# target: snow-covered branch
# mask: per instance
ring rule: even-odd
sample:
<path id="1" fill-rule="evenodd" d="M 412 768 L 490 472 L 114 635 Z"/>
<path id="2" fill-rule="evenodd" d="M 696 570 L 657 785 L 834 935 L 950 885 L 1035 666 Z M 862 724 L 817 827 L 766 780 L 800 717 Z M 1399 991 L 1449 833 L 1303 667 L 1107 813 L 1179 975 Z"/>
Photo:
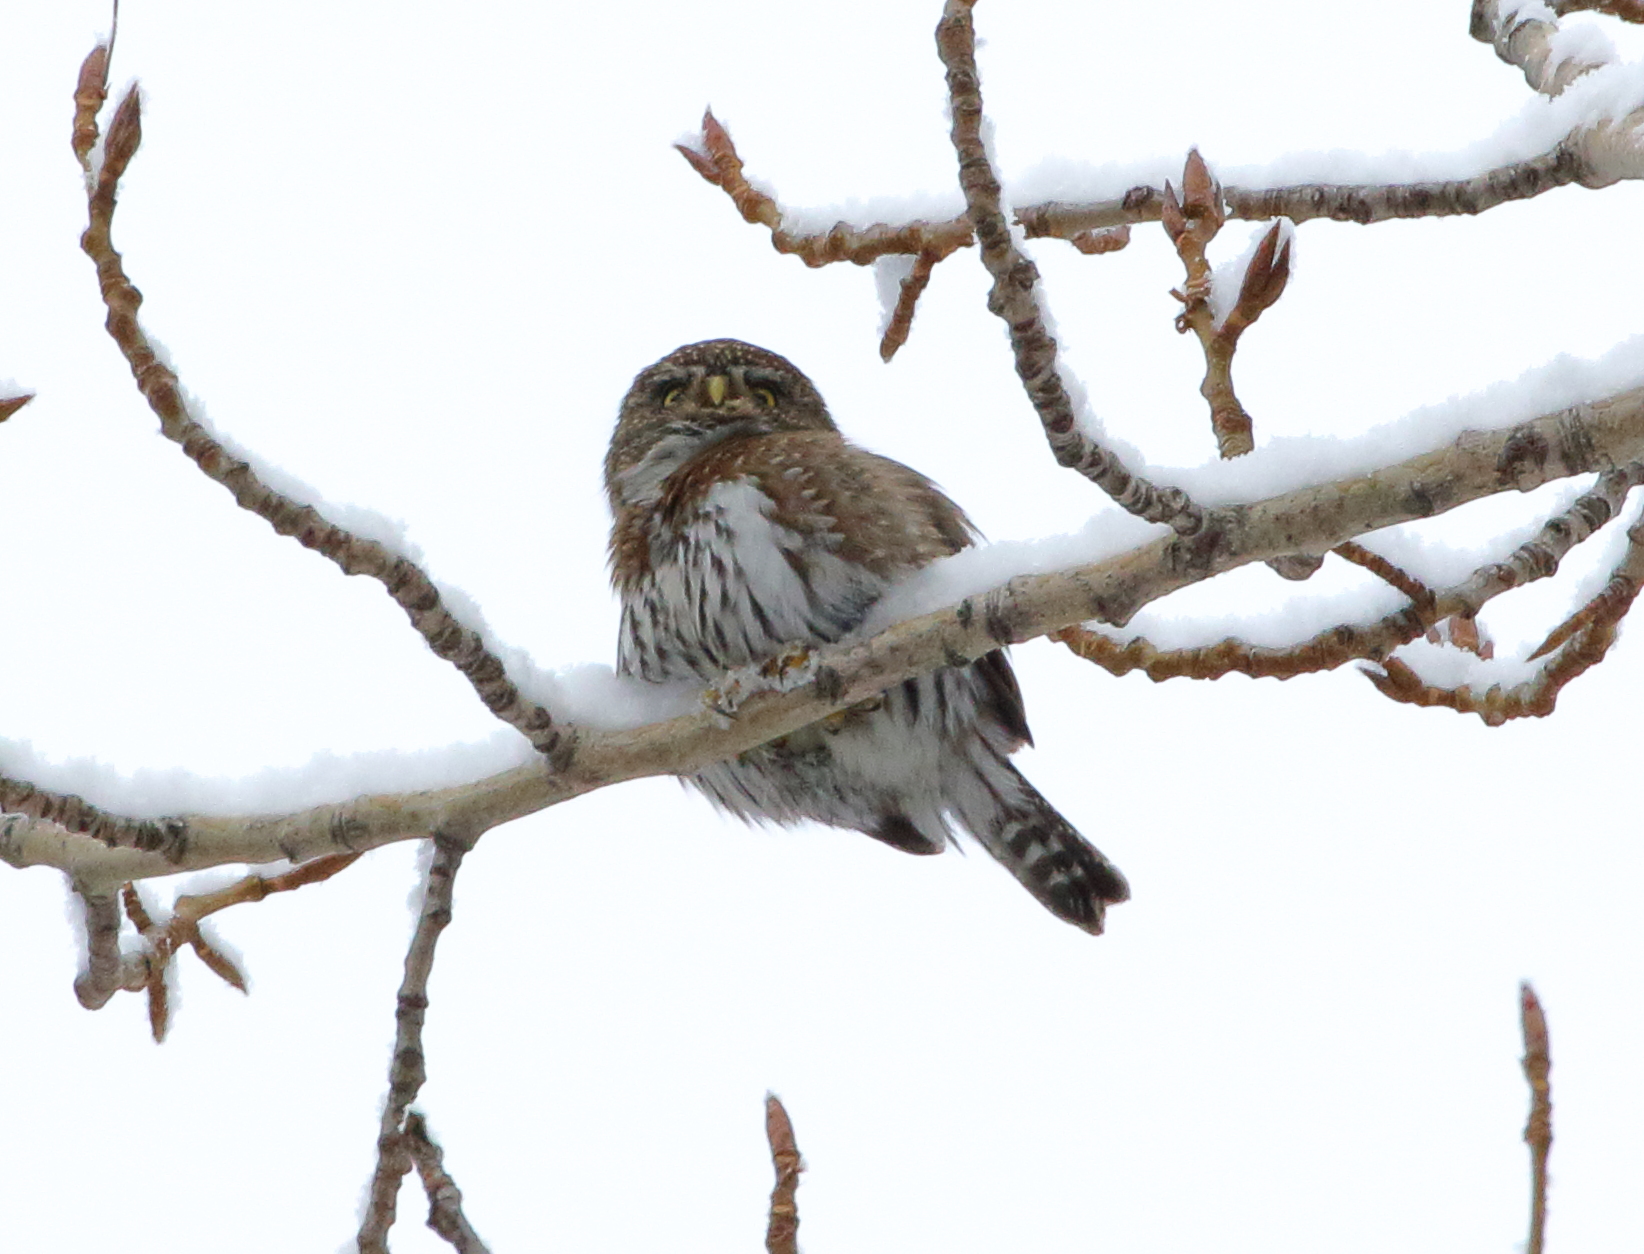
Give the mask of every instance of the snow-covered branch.
<path id="1" fill-rule="evenodd" d="M 549 712 L 521 694 L 481 635 L 453 616 L 432 580 L 411 560 L 378 539 L 366 538 L 327 519 L 314 507 L 274 488 L 247 457 L 237 456 L 191 412 L 176 373 L 157 354 L 136 316 L 143 297 L 126 275 L 120 253 L 113 246 L 111 232 L 119 182 L 141 143 L 141 103 L 135 84 L 115 111 L 99 163 L 94 169 L 87 158 L 97 138 L 96 108 L 105 99 L 107 50 L 100 45 L 82 65 L 74 134 L 75 150 L 86 170 L 90 222 L 81 246 L 96 265 L 102 299 L 108 310 L 106 328 L 128 363 L 142 395 L 159 418 L 163 434 L 178 445 L 204 474 L 230 491 L 238 505 L 264 519 L 278 532 L 331 560 L 346 574 L 370 576 L 385 588 L 435 654 L 455 666 L 494 715 L 526 736 L 537 750 L 555 761 L 567 743 L 567 731 L 558 727 Z"/>
<path id="2" fill-rule="evenodd" d="M 1492 44 L 1501 60 L 1520 69 L 1532 90 L 1554 98 L 1580 77 L 1615 61 L 1614 48 L 1591 28 L 1577 29 L 1560 28 L 1557 9 L 1537 0 L 1474 0 L 1470 33 L 1480 41 Z"/>
<path id="3" fill-rule="evenodd" d="M 233 863 L 263 863 L 361 851 L 402 840 L 455 834 L 471 841 L 490 828 L 611 784 L 652 775 L 687 774 L 821 719 L 915 675 L 1092 620 L 1122 626 L 1140 607 L 1181 588 L 1246 564 L 1295 553 L 1321 554 L 1367 531 L 1434 516 L 1498 492 L 1529 489 L 1573 475 L 1614 470 L 1644 459 L 1644 387 L 1550 414 L 1508 429 L 1467 433 L 1453 443 L 1374 472 L 1212 512 L 1207 530 L 1189 538 L 1170 534 L 1116 556 L 1061 571 L 1021 576 L 942 609 L 903 621 L 871 637 L 816 652 L 805 683 L 789 690 L 758 692 L 741 703 L 732 720 L 709 708 L 634 729 L 582 731 L 560 770 L 538 760 L 472 783 L 438 790 L 369 796 L 285 815 L 230 816 L 183 815 L 157 823 L 104 813 L 78 798 L 49 793 L 0 776 L 0 809 L 16 812 L 0 821 L 0 858 L 14 866 L 52 865 L 99 891 L 135 879 Z M 1465 612 L 1476 592 L 1439 602 L 1442 615 Z M 136 836 L 160 834 L 139 846 Z"/>

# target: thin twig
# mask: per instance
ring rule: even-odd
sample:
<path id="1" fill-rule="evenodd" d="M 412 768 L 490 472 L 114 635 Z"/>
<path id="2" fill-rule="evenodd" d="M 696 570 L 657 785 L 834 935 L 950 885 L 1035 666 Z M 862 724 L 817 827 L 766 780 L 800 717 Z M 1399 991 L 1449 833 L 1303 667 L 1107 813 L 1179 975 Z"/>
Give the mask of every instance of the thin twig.
<path id="1" fill-rule="evenodd" d="M 1619 622 L 1626 616 L 1644 583 L 1644 521 L 1629 527 L 1627 548 L 1603 591 L 1563 623 L 1530 655 L 1532 659 L 1556 653 L 1529 682 L 1505 689 L 1497 685 L 1477 694 L 1469 684 L 1451 688 L 1424 684 L 1408 666 L 1394 657 L 1382 661 L 1383 673 L 1363 672 L 1383 694 L 1399 702 L 1476 714 L 1491 727 L 1521 717 L 1545 717 L 1553 712 L 1561 689 L 1604 659 L 1615 638 Z M 1577 505 L 1636 484 L 1643 471 L 1635 464 L 1607 474 Z"/>
<path id="2" fill-rule="evenodd" d="M 454 879 L 471 842 L 444 833 L 434 838 L 434 854 L 428 870 L 419 919 L 407 953 L 396 1008 L 396 1037 L 389 1074 L 389 1092 L 384 1104 L 377 1144 L 378 1160 L 368 1192 L 367 1206 L 357 1238 L 360 1254 L 388 1254 L 387 1235 L 395 1220 L 400 1181 L 414 1163 L 406 1137 L 407 1113 L 426 1079 L 426 1062 L 421 1041 L 428 1006 L 427 987 L 440 934 L 451 921 Z"/>
<path id="3" fill-rule="evenodd" d="M 547 711 L 524 697 L 507 677 L 501 661 L 487 649 L 480 636 L 462 625 L 445 607 L 434 584 L 413 562 L 329 522 L 314 509 L 273 491 L 247 463 L 229 453 L 190 413 L 174 371 L 158 359 L 136 315 L 143 298 L 129 280 L 110 238 L 118 183 L 141 141 L 140 102 L 135 85 L 117 108 L 105 142 L 103 161 L 90 187 L 89 225 L 80 243 L 97 267 L 102 298 L 109 311 L 105 326 L 129 364 L 141 394 L 160 419 L 163 434 L 178 444 L 203 473 L 232 492 L 237 504 L 267 521 L 276 531 L 327 557 L 347 574 L 369 576 L 382 584 L 436 654 L 462 672 L 491 713 L 525 735 L 557 768 L 566 765 L 574 751 L 574 736 L 557 728 Z"/>
<path id="4" fill-rule="evenodd" d="M 932 253 L 921 253 L 914 260 L 907 273 L 900 279 L 898 300 L 883 332 L 879 351 L 882 360 L 889 362 L 906 341 L 910 331 L 918 300 L 928 285 L 935 266 L 941 258 Z"/>
<path id="5" fill-rule="evenodd" d="M 1231 366 L 1240 336 L 1283 293 L 1289 277 L 1291 240 L 1281 221 L 1267 232 L 1245 266 L 1235 303 L 1218 318 L 1212 297 L 1213 275 L 1205 250 L 1226 221 L 1221 189 L 1196 148 L 1186 157 L 1181 198 L 1167 182 L 1161 220 L 1187 271 L 1184 288 L 1170 292 L 1183 306 L 1174 323 L 1179 334 L 1193 331 L 1200 343 L 1206 366 L 1200 392 L 1210 407 L 1211 422 L 1221 458 L 1233 458 L 1254 450 L 1252 420 L 1237 398 L 1232 379 Z"/>
<path id="6" fill-rule="evenodd" d="M 74 991 L 82 1006 L 92 1010 L 101 1008 L 120 990 L 136 991 L 146 987 L 148 972 L 146 961 L 141 954 L 122 954 L 119 944 L 121 918 L 119 901 L 113 892 L 74 880 L 72 887 L 82 906 L 86 945 L 86 965 L 74 981 Z"/>
<path id="7" fill-rule="evenodd" d="M 1547 1167 L 1552 1141 L 1552 1107 L 1550 1091 L 1550 1043 L 1546 1019 L 1539 1000 L 1532 987 L 1526 982 L 1520 986 L 1521 1025 L 1525 1049 L 1522 1065 L 1531 1091 L 1531 1107 L 1523 1137 L 1530 1149 L 1532 1170 L 1532 1193 L 1529 1238 L 1525 1254 L 1543 1254 L 1548 1180 Z"/>
<path id="8" fill-rule="evenodd" d="M 152 921 L 133 883 L 122 889 L 128 915 L 135 924 L 145 946 L 149 973 L 150 1022 L 156 1042 L 163 1040 L 168 1026 L 165 978 L 176 953 L 187 945 L 208 969 L 242 993 L 248 991 L 245 979 L 235 962 L 204 934 L 201 921 L 210 915 L 234 905 L 263 900 L 267 896 L 326 881 L 358 859 L 359 853 L 319 857 L 276 876 L 248 875 L 230 885 L 209 893 L 179 896 L 173 903 L 171 917 L 159 925 Z"/>
<path id="9" fill-rule="evenodd" d="M 880 345 L 881 358 L 888 361 L 906 340 L 919 296 L 928 282 L 932 267 L 956 251 L 975 242 L 971 228 L 964 218 L 942 221 L 918 220 L 898 226 L 875 224 L 859 229 L 841 221 L 824 233 L 795 232 L 784 226 L 785 214 L 774 197 L 753 186 L 743 174 L 743 162 L 728 132 L 709 109 L 702 118 L 701 151 L 681 143 L 674 146 L 703 179 L 726 192 L 746 222 L 767 227 L 777 252 L 796 256 L 813 268 L 837 262 L 867 265 L 887 256 L 908 255 L 917 258 L 914 270 L 903 279 L 897 309 Z"/>
<path id="10" fill-rule="evenodd" d="M 1631 602 L 1639 593 L 1640 581 L 1644 576 L 1644 520 L 1629 528 L 1627 549 L 1602 591 L 1553 631 L 1528 657 L 1534 659 L 1551 653 L 1601 617 L 1612 616 L 1617 620 L 1626 613 Z"/>
<path id="11" fill-rule="evenodd" d="M 443 1165 L 443 1150 L 430 1138 L 424 1116 L 413 1109 L 406 1118 L 405 1142 L 429 1201 L 427 1226 L 462 1254 L 489 1254 L 489 1249 L 472 1227 L 463 1212 L 461 1191 Z"/>
<path id="12" fill-rule="evenodd" d="M 1183 536 L 1204 533 L 1211 516 L 1178 488 L 1160 488 L 1128 470 L 1114 453 L 1080 431 L 1073 403 L 1059 371 L 1056 340 L 1048 332 L 1039 306 L 1037 269 L 1015 246 L 1001 206 L 1002 190 L 983 142 L 983 105 L 975 57 L 975 35 L 971 12 L 973 0 L 948 0 L 935 36 L 946 74 L 952 122 L 950 135 L 959 163 L 959 179 L 985 267 L 993 278 L 988 308 L 1007 324 L 1017 372 L 1038 415 L 1058 463 L 1077 471 L 1110 495 L 1122 508 L 1149 521 L 1166 523 Z"/>
<path id="13" fill-rule="evenodd" d="M 766 1130 L 776 1180 L 770 1198 L 766 1244 L 767 1254 L 798 1254 L 797 1234 L 800 1222 L 796 1199 L 799 1176 L 805 1166 L 796 1144 L 792 1123 L 780 1099 L 772 1092 L 766 1096 Z"/>
<path id="14" fill-rule="evenodd" d="M 1334 547 L 1331 552 L 1349 562 L 1369 571 L 1404 594 L 1418 607 L 1431 606 L 1436 600 L 1434 592 L 1423 583 L 1380 555 L 1365 548 L 1357 542 L 1349 541 Z"/>

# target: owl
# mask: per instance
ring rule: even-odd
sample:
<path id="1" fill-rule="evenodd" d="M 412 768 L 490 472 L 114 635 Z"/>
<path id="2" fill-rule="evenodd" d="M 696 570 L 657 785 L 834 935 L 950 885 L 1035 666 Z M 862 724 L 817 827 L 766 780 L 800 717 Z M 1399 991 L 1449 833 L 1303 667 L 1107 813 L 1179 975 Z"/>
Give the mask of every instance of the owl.
<path id="1" fill-rule="evenodd" d="M 785 358 L 748 343 L 724 338 L 683 346 L 638 374 L 623 401 L 605 463 L 605 482 L 614 521 L 609 544 L 612 581 L 621 603 L 619 671 L 653 681 L 714 680 L 727 670 L 774 657 L 795 645 L 829 645 L 852 636 L 871 608 L 899 578 L 972 544 L 978 534 L 960 509 L 919 472 L 853 445 L 839 432 L 814 384 Z M 1009 763 L 1009 754 L 1031 741 L 1019 688 L 1004 652 L 994 651 L 966 665 L 944 667 L 687 778 L 714 803 L 745 820 L 790 824 L 806 820 L 859 831 L 905 853 L 936 854 L 948 845 L 956 828 L 973 837 L 1053 914 L 1092 933 L 1101 933 L 1106 905 L 1128 898 L 1126 879 Z"/>

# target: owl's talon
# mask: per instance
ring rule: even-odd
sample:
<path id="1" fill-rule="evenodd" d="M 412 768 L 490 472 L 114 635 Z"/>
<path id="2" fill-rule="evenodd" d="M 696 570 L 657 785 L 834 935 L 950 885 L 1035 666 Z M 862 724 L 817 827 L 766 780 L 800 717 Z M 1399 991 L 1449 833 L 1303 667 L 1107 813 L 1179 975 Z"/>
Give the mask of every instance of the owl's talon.
<path id="1" fill-rule="evenodd" d="M 742 704 L 758 693 L 767 691 L 788 692 L 810 681 L 814 670 L 813 650 L 805 644 L 792 644 L 770 658 L 728 671 L 720 683 L 704 690 L 701 700 L 720 726 L 728 726 Z"/>

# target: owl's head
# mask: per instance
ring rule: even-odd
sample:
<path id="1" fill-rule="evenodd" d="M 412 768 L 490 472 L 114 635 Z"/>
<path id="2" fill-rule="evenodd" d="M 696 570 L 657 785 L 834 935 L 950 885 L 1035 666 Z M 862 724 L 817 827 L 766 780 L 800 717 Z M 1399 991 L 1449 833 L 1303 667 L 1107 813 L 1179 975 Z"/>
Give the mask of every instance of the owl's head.
<path id="1" fill-rule="evenodd" d="M 623 401 L 605 463 L 606 486 L 614 508 L 653 501 L 668 476 L 701 451 L 730 437 L 788 431 L 837 429 L 819 393 L 807 377 L 782 356 L 739 340 L 719 339 L 682 346 L 638 374 Z"/>

